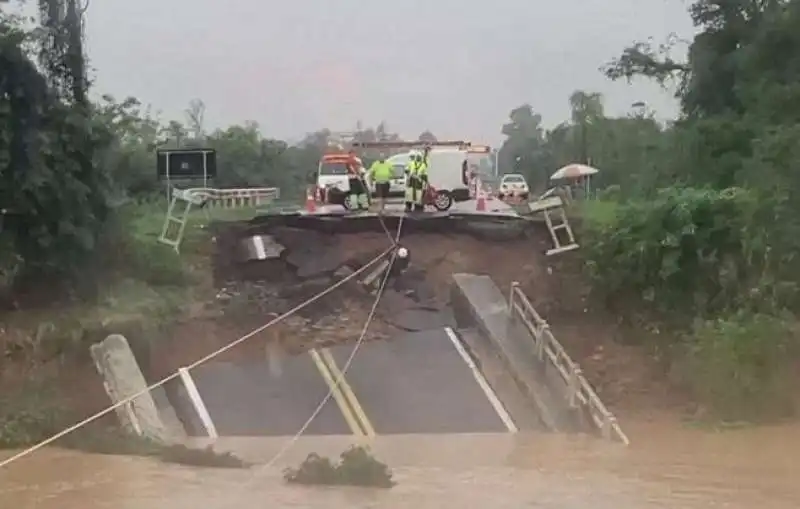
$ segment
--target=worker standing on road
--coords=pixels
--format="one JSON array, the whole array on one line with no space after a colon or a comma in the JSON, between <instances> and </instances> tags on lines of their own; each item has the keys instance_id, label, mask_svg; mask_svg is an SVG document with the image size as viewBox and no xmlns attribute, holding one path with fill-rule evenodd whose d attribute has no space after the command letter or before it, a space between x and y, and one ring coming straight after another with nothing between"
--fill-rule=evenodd
<instances>
[{"instance_id":1,"label":"worker standing on road","mask_svg":"<svg viewBox=\"0 0 800 509\"><path fill-rule=\"evenodd\" d=\"M406 168L405 208L408 213L413 209L416 213L424 210L423 202L423 198L428 181L427 166L427 155L428 149L426 148L424 155L418 152L411 155L411 159Z\"/></svg>"},{"instance_id":2,"label":"worker standing on road","mask_svg":"<svg viewBox=\"0 0 800 509\"><path fill-rule=\"evenodd\" d=\"M349 190L349 194L347 198L349 201L351 210L367 210L369 205L369 199L367 195L367 190L363 180L363 176L364 170L359 159L351 149L347 164Z\"/></svg>"},{"instance_id":3,"label":"worker standing on road","mask_svg":"<svg viewBox=\"0 0 800 509\"><path fill-rule=\"evenodd\" d=\"M385 154L381 153L378 159L371 166L369 172L370 179L375 185L375 189L379 204L379 209L382 213L385 207L386 201L389 197L390 183L393 173L393 165L387 161Z\"/></svg>"}]
</instances>

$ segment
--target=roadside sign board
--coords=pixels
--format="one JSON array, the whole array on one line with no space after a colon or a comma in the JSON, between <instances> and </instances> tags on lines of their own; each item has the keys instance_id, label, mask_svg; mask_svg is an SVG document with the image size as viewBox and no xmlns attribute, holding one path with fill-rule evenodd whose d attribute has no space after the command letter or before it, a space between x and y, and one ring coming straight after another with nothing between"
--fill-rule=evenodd
<instances>
[{"instance_id":1,"label":"roadside sign board","mask_svg":"<svg viewBox=\"0 0 800 509\"><path fill-rule=\"evenodd\" d=\"M213 149L197 148L195 149L174 149L157 151L157 175L160 180L202 179L206 181L216 177L217 171L216 151Z\"/></svg>"}]
</instances>

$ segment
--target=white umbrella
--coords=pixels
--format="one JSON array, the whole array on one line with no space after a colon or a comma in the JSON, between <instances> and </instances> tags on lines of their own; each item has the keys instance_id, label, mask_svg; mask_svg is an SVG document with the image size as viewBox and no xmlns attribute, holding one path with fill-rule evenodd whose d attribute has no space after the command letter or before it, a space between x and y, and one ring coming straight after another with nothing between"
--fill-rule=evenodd
<instances>
[{"instance_id":1,"label":"white umbrella","mask_svg":"<svg viewBox=\"0 0 800 509\"><path fill-rule=\"evenodd\" d=\"M599 170L590 166L579 164L570 164L561 168L551 175L550 180L556 180L576 178L593 175L599 173Z\"/></svg>"}]
</instances>

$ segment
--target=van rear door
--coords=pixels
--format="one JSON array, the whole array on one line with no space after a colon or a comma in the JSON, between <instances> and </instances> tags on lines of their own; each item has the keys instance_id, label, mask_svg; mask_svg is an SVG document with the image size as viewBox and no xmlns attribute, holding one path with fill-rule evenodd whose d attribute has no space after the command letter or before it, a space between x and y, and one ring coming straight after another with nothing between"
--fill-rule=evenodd
<instances>
[{"instance_id":1,"label":"van rear door","mask_svg":"<svg viewBox=\"0 0 800 509\"><path fill-rule=\"evenodd\" d=\"M467 155L465 150L438 150L435 148L430 152L428 161L429 165L428 171L430 184L437 190L446 190L452 192L462 189L466 190L467 186L463 182L463 165Z\"/></svg>"}]
</instances>

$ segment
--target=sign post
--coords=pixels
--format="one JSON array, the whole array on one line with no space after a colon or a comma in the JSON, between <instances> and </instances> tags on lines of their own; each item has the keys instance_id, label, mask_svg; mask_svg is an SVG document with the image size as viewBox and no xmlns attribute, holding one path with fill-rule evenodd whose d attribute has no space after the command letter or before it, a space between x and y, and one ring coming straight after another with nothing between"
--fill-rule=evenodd
<instances>
[{"instance_id":1,"label":"sign post","mask_svg":"<svg viewBox=\"0 0 800 509\"><path fill-rule=\"evenodd\" d=\"M168 209L160 238L162 243L172 246L178 252L191 207L202 196L191 193L189 189L183 190L177 189L173 191L171 185L172 180L194 180L202 178L204 190L208 188L209 179L215 178L217 171L215 150L205 148L181 149L161 150L157 151L157 176L159 180L166 180L166 185ZM180 212L176 213L180 203L181 207Z\"/></svg>"},{"instance_id":2,"label":"sign post","mask_svg":"<svg viewBox=\"0 0 800 509\"><path fill-rule=\"evenodd\" d=\"M194 149L166 149L157 151L157 178L166 182L168 200L170 199L171 180L203 180L203 187L207 189L209 179L216 178L217 172L216 150L208 148L198 148Z\"/></svg>"}]
</instances>

